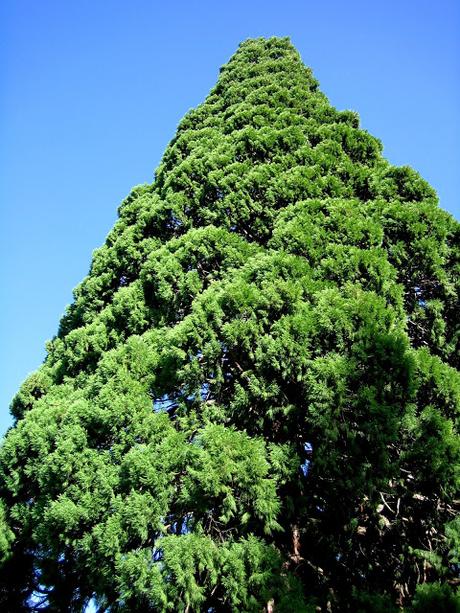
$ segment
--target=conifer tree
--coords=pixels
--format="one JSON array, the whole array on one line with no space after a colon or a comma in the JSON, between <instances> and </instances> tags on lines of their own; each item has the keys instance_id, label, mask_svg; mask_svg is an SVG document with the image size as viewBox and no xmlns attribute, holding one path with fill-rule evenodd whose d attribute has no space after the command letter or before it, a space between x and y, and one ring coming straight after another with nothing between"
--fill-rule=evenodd
<instances>
[{"instance_id":1,"label":"conifer tree","mask_svg":"<svg viewBox=\"0 0 460 613\"><path fill-rule=\"evenodd\" d=\"M119 217L103 246L94 252L89 275L78 285L42 366L24 382L10 407L15 420L0 449L0 607L2 611L83 611L91 600L99 611L311 612L316 611L458 611L460 552L459 480L460 476L459 272L460 225L438 206L436 192L410 167L393 167L383 158L381 142L360 128L356 112L334 110L288 39L273 38L244 41L226 66L205 102L184 116L151 185L136 186L119 208Z\"/></svg>"}]
</instances>

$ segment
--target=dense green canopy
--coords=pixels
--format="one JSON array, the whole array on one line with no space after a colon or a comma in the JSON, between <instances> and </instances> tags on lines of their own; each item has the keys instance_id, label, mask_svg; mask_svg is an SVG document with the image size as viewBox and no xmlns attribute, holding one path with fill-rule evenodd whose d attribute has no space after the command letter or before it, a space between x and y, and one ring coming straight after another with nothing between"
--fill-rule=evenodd
<instances>
[{"instance_id":1,"label":"dense green canopy","mask_svg":"<svg viewBox=\"0 0 460 613\"><path fill-rule=\"evenodd\" d=\"M382 156L381 142L360 128L357 113L333 109L288 39L246 40L224 68L206 101L184 117L159 167L153 184L136 187L119 208L119 218L103 246L94 252L90 272L77 288L42 367L25 381L10 407L15 420L0 449L0 608L4 611L83 611L91 599L100 611L285 611L459 611L460 553L460 385L459 318L460 224L438 207L435 191L410 167L392 167Z\"/></svg>"}]
</instances>

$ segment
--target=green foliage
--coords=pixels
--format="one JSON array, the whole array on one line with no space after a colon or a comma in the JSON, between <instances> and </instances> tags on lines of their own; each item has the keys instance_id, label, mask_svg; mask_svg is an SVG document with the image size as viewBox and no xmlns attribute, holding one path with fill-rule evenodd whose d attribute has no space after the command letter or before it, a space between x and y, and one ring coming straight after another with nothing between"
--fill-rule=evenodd
<instances>
[{"instance_id":1,"label":"green foliage","mask_svg":"<svg viewBox=\"0 0 460 613\"><path fill-rule=\"evenodd\" d=\"M401 610L397 607L396 607L388 595L382 594L359 592L355 590L350 608L355 613L396 613Z\"/></svg>"},{"instance_id":2,"label":"green foliage","mask_svg":"<svg viewBox=\"0 0 460 613\"><path fill-rule=\"evenodd\" d=\"M14 534L10 528L7 521L6 516L5 509L3 503L1 503L0 508L0 565L9 557L12 543L14 539Z\"/></svg>"},{"instance_id":3,"label":"green foliage","mask_svg":"<svg viewBox=\"0 0 460 613\"><path fill-rule=\"evenodd\" d=\"M307 611L458 611L460 443L459 223L438 207L435 192L413 169L392 167L382 156L382 143L360 128L357 113L333 109L287 39L246 40L220 73L218 82L204 103L185 115L158 168L154 184L135 187L119 208L119 217L103 246L94 252L89 274L77 288L42 367L25 381L10 407L16 422L0 448L0 607L6 611L82 611L91 599L101 611Z\"/></svg>"},{"instance_id":4,"label":"green foliage","mask_svg":"<svg viewBox=\"0 0 460 613\"><path fill-rule=\"evenodd\" d=\"M450 589L448 585L440 585L435 583L433 584L426 584L418 586L413 603L410 611L414 613L427 613L433 611L440 613L458 613L460 610L460 596L456 594Z\"/></svg>"}]
</instances>

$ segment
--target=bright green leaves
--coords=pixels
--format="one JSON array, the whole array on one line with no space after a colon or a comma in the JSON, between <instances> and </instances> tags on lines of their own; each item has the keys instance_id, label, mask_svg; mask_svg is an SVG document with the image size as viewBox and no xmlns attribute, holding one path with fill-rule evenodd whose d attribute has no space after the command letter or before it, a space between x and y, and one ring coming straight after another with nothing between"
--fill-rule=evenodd
<instances>
[{"instance_id":1,"label":"bright green leaves","mask_svg":"<svg viewBox=\"0 0 460 613\"><path fill-rule=\"evenodd\" d=\"M281 573L281 560L275 549L254 537L227 542L217 542L201 534L187 534L182 536L170 536L159 539L160 552L157 556L152 549L138 550L120 558L117 569L120 580L120 589L123 604L119 610L130 610L142 603L146 610L165 611L183 610L188 607L192 610L236 610L252 612L260 611L270 599L275 598L280 611L289 611L294 604L296 611L307 611L297 583L290 574Z\"/></svg>"},{"instance_id":2,"label":"bright green leaves","mask_svg":"<svg viewBox=\"0 0 460 613\"><path fill-rule=\"evenodd\" d=\"M418 375L418 387L416 391L417 407L416 413L412 412L412 418L407 423L407 434L411 440L411 444L403 456L405 465L412 475L412 487L423 496L432 496L434 491L442 499L450 500L456 496L460 488L460 439L458 435L458 428L460 421L460 377L458 371L447 366L424 350L419 350L416 354L416 363Z\"/></svg>"},{"instance_id":3,"label":"bright green leaves","mask_svg":"<svg viewBox=\"0 0 460 613\"><path fill-rule=\"evenodd\" d=\"M437 207L434 190L410 167L394 168L381 157L382 143L360 128L357 113L333 109L287 39L247 40L224 68L206 101L186 115L166 151L153 184L135 187L119 208L119 218L103 246L94 252L89 274L76 289L44 365L25 381L10 407L17 421L0 449L0 605L6 610L29 610L40 598L49 610L83 610L92 598L101 611L260 611L391 610L397 601L420 611L427 606L454 611L456 595L441 582L458 582L459 414L459 223Z\"/></svg>"},{"instance_id":4,"label":"bright green leaves","mask_svg":"<svg viewBox=\"0 0 460 613\"><path fill-rule=\"evenodd\" d=\"M458 256L454 244L458 225L448 214L437 208L432 195L426 193L421 201L401 203L396 199L389 202L378 200L363 203L357 200L308 200L286 207L279 215L269 244L274 248L281 248L306 257L315 269L315 276L341 283L348 281L358 282L365 288L385 295L392 304L405 307L409 334L415 347L427 345L432 351L457 366L459 334L454 304L458 305ZM419 198L412 194L414 201Z\"/></svg>"},{"instance_id":5,"label":"bright green leaves","mask_svg":"<svg viewBox=\"0 0 460 613\"><path fill-rule=\"evenodd\" d=\"M47 374L47 370L46 366L42 366L41 368L27 378L21 386L19 391L14 398L10 407L10 411L15 419L19 419L23 417L26 411L30 410L33 406L36 400L42 397L48 390L52 383L51 377Z\"/></svg>"},{"instance_id":6,"label":"bright green leaves","mask_svg":"<svg viewBox=\"0 0 460 613\"><path fill-rule=\"evenodd\" d=\"M376 173L371 183L375 196L384 198L389 201L395 199L405 202L421 202L427 199L435 202L437 199L436 193L432 187L414 170L408 166L396 167L388 165L382 166L384 170L380 173Z\"/></svg>"},{"instance_id":7,"label":"bright green leaves","mask_svg":"<svg viewBox=\"0 0 460 613\"><path fill-rule=\"evenodd\" d=\"M0 505L0 569L2 564L11 554L11 546L14 539L14 534L10 528L6 520L6 516L5 507L2 501Z\"/></svg>"},{"instance_id":8,"label":"bright green leaves","mask_svg":"<svg viewBox=\"0 0 460 613\"><path fill-rule=\"evenodd\" d=\"M170 241L166 247L152 253L142 268L141 277L146 301L157 314L158 322L169 324L182 319L189 311L194 298L213 282L227 275L233 268L242 266L250 256L258 251L257 246L249 244L238 236L230 233L223 229L209 226L205 228L188 232L185 237Z\"/></svg>"},{"instance_id":9,"label":"bright green leaves","mask_svg":"<svg viewBox=\"0 0 460 613\"><path fill-rule=\"evenodd\" d=\"M282 246L287 250L313 258L317 250L328 247L324 240L327 235L328 242L365 248L380 246L383 238L383 233L380 223L369 214L369 206L364 204L357 200L326 199L324 200L307 200L289 206L279 215L278 222L275 228L272 243L274 247Z\"/></svg>"},{"instance_id":10,"label":"bright green leaves","mask_svg":"<svg viewBox=\"0 0 460 613\"><path fill-rule=\"evenodd\" d=\"M217 536L223 531L247 529L257 530L257 522L261 522L263 531L268 533L280 527L276 521L279 505L276 493L276 480L269 478L270 465L267 460L264 442L222 426L209 426L196 437L193 443L196 449L191 458L191 463L184 481L184 490L187 496L202 509L203 516L201 521L206 525L209 521L209 530Z\"/></svg>"}]
</instances>

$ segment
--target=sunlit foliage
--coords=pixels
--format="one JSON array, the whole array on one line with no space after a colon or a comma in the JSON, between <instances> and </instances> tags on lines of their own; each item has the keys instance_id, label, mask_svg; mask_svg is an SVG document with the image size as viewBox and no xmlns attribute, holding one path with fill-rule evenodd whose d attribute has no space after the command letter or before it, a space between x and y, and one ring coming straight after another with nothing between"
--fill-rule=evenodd
<instances>
[{"instance_id":1,"label":"sunlit foliage","mask_svg":"<svg viewBox=\"0 0 460 613\"><path fill-rule=\"evenodd\" d=\"M4 611L83 611L91 600L100 611L292 611L457 611L460 555L459 483L460 477L459 271L460 225L439 207L434 190L410 167L393 167L383 158L381 142L360 128L357 113L333 109L288 39L246 40L227 64L205 102L184 117L159 166L154 183L136 187L119 208L119 218L103 246L94 252L89 274L77 288L42 367L24 382L10 407L16 422L5 438L0 453L0 608Z\"/></svg>"}]
</instances>

